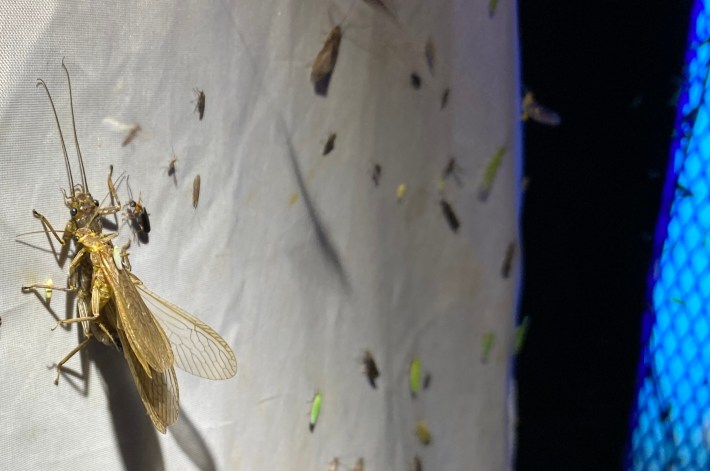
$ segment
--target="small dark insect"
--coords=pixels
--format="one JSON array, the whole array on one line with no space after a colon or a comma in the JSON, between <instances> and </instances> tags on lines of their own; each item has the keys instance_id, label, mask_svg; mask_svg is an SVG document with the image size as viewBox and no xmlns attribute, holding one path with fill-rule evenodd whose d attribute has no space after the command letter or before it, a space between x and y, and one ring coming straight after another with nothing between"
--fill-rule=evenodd
<instances>
[{"instance_id":1,"label":"small dark insect","mask_svg":"<svg viewBox=\"0 0 710 471\"><path fill-rule=\"evenodd\" d=\"M334 148L336 137L336 133L330 133L330 134L326 143L323 150L323 156L328 155Z\"/></svg>"},{"instance_id":2,"label":"small dark insect","mask_svg":"<svg viewBox=\"0 0 710 471\"><path fill-rule=\"evenodd\" d=\"M430 385L432 377L431 373L427 372L423 380L423 389L427 390Z\"/></svg>"},{"instance_id":3,"label":"small dark insect","mask_svg":"<svg viewBox=\"0 0 710 471\"><path fill-rule=\"evenodd\" d=\"M338 24L331 32L328 36L313 62L310 79L314 87L315 93L322 96L326 96L328 91L329 82L337 61L342 34L342 28Z\"/></svg>"},{"instance_id":4,"label":"small dark insect","mask_svg":"<svg viewBox=\"0 0 710 471\"><path fill-rule=\"evenodd\" d=\"M668 404L662 408L660 417L663 422L667 421L669 419L671 412L671 408Z\"/></svg>"},{"instance_id":5,"label":"small dark insect","mask_svg":"<svg viewBox=\"0 0 710 471\"><path fill-rule=\"evenodd\" d=\"M178 160L175 154L173 152L173 155L171 159L167 168L167 175L173 179L175 186L177 186L176 164L177 160Z\"/></svg>"},{"instance_id":6,"label":"small dark insect","mask_svg":"<svg viewBox=\"0 0 710 471\"><path fill-rule=\"evenodd\" d=\"M370 351L365 351L364 355L362 359L364 366L364 371L372 388L376 390L376 380L379 376L379 371L377 367L373 356Z\"/></svg>"},{"instance_id":7,"label":"small dark insect","mask_svg":"<svg viewBox=\"0 0 710 471\"><path fill-rule=\"evenodd\" d=\"M375 164L371 173L372 179L376 187L377 185L378 187L382 169L380 165L379 164Z\"/></svg>"},{"instance_id":8,"label":"small dark insect","mask_svg":"<svg viewBox=\"0 0 710 471\"><path fill-rule=\"evenodd\" d=\"M128 145L138 134L141 130L141 129L140 125L136 124L130 129L130 130L128 134L122 143L122 147L124 147Z\"/></svg>"},{"instance_id":9,"label":"small dark insect","mask_svg":"<svg viewBox=\"0 0 710 471\"><path fill-rule=\"evenodd\" d=\"M419 90L421 86L421 79L419 75L415 72L413 72L410 76L411 85L415 90Z\"/></svg>"},{"instance_id":10,"label":"small dark insect","mask_svg":"<svg viewBox=\"0 0 710 471\"><path fill-rule=\"evenodd\" d=\"M451 177L454 179L457 185L461 186L461 180L459 175L461 168L457 163L455 158L451 157L449 161L445 167L441 177L445 180Z\"/></svg>"},{"instance_id":11,"label":"small dark insect","mask_svg":"<svg viewBox=\"0 0 710 471\"><path fill-rule=\"evenodd\" d=\"M440 202L441 208L452 231L457 232L460 225L459 221L452 207L446 200L442 199Z\"/></svg>"},{"instance_id":12,"label":"small dark insect","mask_svg":"<svg viewBox=\"0 0 710 471\"><path fill-rule=\"evenodd\" d=\"M139 242L146 243L149 241L148 234L151 230L149 216L145 207L142 203L140 195L137 202L133 198L133 194L127 181L127 185L129 194L129 202L125 204L125 220L130 224L135 236Z\"/></svg>"},{"instance_id":13,"label":"small dark insect","mask_svg":"<svg viewBox=\"0 0 710 471\"><path fill-rule=\"evenodd\" d=\"M441 100L441 109L443 109L447 106L449 98L450 93L450 89L446 88L442 93Z\"/></svg>"},{"instance_id":14,"label":"small dark insect","mask_svg":"<svg viewBox=\"0 0 710 471\"><path fill-rule=\"evenodd\" d=\"M130 207L134 217L136 218L141 230L146 233L146 234L150 232L151 227L150 226L149 216L139 197L139 202L132 200L128 201L128 206Z\"/></svg>"},{"instance_id":15,"label":"small dark insect","mask_svg":"<svg viewBox=\"0 0 710 471\"><path fill-rule=\"evenodd\" d=\"M516 243L512 242L508 245L502 266L501 271L502 277L507 279L509 277L512 266L512 263L515 252L515 244Z\"/></svg>"},{"instance_id":16,"label":"small dark insect","mask_svg":"<svg viewBox=\"0 0 710 471\"><path fill-rule=\"evenodd\" d=\"M423 471L422 463L420 458L418 457L420 456L415 456L414 459L412 466L410 467L410 471Z\"/></svg>"},{"instance_id":17,"label":"small dark insect","mask_svg":"<svg viewBox=\"0 0 710 471\"><path fill-rule=\"evenodd\" d=\"M193 90L197 96L195 109L192 111L199 111L199 120L202 120L204 115L206 98L204 91L196 88Z\"/></svg>"},{"instance_id":18,"label":"small dark insect","mask_svg":"<svg viewBox=\"0 0 710 471\"><path fill-rule=\"evenodd\" d=\"M681 183L676 183L676 189L680 197L692 197L693 193L686 187L680 184Z\"/></svg>"},{"instance_id":19,"label":"small dark insect","mask_svg":"<svg viewBox=\"0 0 710 471\"><path fill-rule=\"evenodd\" d=\"M424 49L424 53L427 64L432 75L434 74L435 58L435 50L433 42L431 38L429 38L426 43Z\"/></svg>"}]
</instances>

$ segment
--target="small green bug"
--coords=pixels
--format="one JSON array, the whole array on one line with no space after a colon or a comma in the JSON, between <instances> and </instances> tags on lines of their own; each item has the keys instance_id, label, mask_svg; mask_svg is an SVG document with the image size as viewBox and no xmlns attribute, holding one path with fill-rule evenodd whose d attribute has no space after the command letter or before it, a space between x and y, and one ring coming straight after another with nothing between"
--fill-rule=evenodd
<instances>
[{"instance_id":1,"label":"small green bug","mask_svg":"<svg viewBox=\"0 0 710 471\"><path fill-rule=\"evenodd\" d=\"M491 351L493 347L495 338L495 333L491 332L486 332L483 336L483 343L482 354L481 359L482 363L486 363L490 356Z\"/></svg>"},{"instance_id":2,"label":"small green bug","mask_svg":"<svg viewBox=\"0 0 710 471\"><path fill-rule=\"evenodd\" d=\"M311 432L313 432L317 422L320 412L322 401L322 394L318 391L314 396L312 403L310 417L309 428Z\"/></svg>"},{"instance_id":3,"label":"small green bug","mask_svg":"<svg viewBox=\"0 0 710 471\"><path fill-rule=\"evenodd\" d=\"M421 381L421 361L419 357L414 357L410 363L409 378L409 383L411 396L415 398L420 389Z\"/></svg>"},{"instance_id":4,"label":"small green bug","mask_svg":"<svg viewBox=\"0 0 710 471\"><path fill-rule=\"evenodd\" d=\"M506 146L501 146L491 158L486 166L481 184L479 190L479 200L483 202L487 200L493 185L497 173L502 161L503 157L507 151Z\"/></svg>"}]
</instances>

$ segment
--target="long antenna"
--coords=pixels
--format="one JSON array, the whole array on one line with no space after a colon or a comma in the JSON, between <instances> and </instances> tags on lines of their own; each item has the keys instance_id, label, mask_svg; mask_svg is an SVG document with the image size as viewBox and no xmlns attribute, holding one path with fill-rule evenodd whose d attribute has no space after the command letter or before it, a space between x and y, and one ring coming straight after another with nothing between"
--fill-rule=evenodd
<instances>
[{"instance_id":1,"label":"long antenna","mask_svg":"<svg viewBox=\"0 0 710 471\"><path fill-rule=\"evenodd\" d=\"M69 88L70 99L71 117L72 115L73 132L75 140L80 167L83 189L84 192L89 193L88 184L86 178L82 155L80 149L79 141L77 136L74 113L73 106L73 100L71 83L69 74L67 69L64 63L64 57L62 60L62 66L64 69L67 77Z\"/></svg>"},{"instance_id":2,"label":"long antenna","mask_svg":"<svg viewBox=\"0 0 710 471\"><path fill-rule=\"evenodd\" d=\"M50 93L47 87L45 82L39 77L37 80L36 86L42 85L46 92L50 102L53 112L55 119L56 124L60 135L60 141L62 146L68 178L70 186L72 198L75 195L72 175L67 152L63 135L59 121L57 116L56 109L54 104Z\"/></svg>"}]
</instances>

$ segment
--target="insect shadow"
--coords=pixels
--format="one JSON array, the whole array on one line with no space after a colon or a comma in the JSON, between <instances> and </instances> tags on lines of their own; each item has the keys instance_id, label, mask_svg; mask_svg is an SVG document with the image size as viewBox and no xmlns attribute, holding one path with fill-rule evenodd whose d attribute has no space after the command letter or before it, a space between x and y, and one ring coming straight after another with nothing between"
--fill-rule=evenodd
<instances>
[{"instance_id":1,"label":"insect shadow","mask_svg":"<svg viewBox=\"0 0 710 471\"><path fill-rule=\"evenodd\" d=\"M350 287L347 274L346 273L339 254L323 224L306 186L301 169L284 121L281 118L280 123L286 140L287 152L294 176L309 217L313 225L317 239L326 259L335 271L342 285L349 291Z\"/></svg>"},{"instance_id":2,"label":"insect shadow","mask_svg":"<svg viewBox=\"0 0 710 471\"><path fill-rule=\"evenodd\" d=\"M125 469L164 469L165 465L156 431L150 419L146 413L140 398L135 392L135 386L127 365L122 354L113 348L106 348L98 342L90 342L87 346L87 352L95 364L103 380L114 432ZM65 375L70 371L65 369Z\"/></svg>"},{"instance_id":3,"label":"insect shadow","mask_svg":"<svg viewBox=\"0 0 710 471\"><path fill-rule=\"evenodd\" d=\"M201 471L216 471L216 466L213 457L209 450L206 443L195 427L183 408L181 406L179 415L180 419L169 428L177 444L180 448Z\"/></svg>"}]
</instances>

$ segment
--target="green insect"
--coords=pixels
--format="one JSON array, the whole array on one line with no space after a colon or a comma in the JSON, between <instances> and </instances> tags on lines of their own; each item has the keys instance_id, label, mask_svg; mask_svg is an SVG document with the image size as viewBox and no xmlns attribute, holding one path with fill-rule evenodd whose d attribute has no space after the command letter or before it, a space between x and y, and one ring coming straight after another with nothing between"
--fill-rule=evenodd
<instances>
[{"instance_id":1,"label":"green insect","mask_svg":"<svg viewBox=\"0 0 710 471\"><path fill-rule=\"evenodd\" d=\"M524 316L520 324L516 327L515 336L515 353L516 355L520 354L524 344L527 332L529 328L530 320L528 316Z\"/></svg>"},{"instance_id":2,"label":"green insect","mask_svg":"<svg viewBox=\"0 0 710 471\"><path fill-rule=\"evenodd\" d=\"M416 427L416 434L418 438L423 445L429 445L432 440L431 433L425 421L423 420L418 420Z\"/></svg>"},{"instance_id":3,"label":"green insect","mask_svg":"<svg viewBox=\"0 0 710 471\"><path fill-rule=\"evenodd\" d=\"M420 389L421 385L421 361L419 357L414 357L410 363L409 376L409 383L411 396L415 398Z\"/></svg>"},{"instance_id":4,"label":"green insect","mask_svg":"<svg viewBox=\"0 0 710 471\"><path fill-rule=\"evenodd\" d=\"M486 166L481 184L479 190L479 201L485 202L488 198L503 157L507 151L506 146L501 146L491 158Z\"/></svg>"},{"instance_id":5,"label":"green insect","mask_svg":"<svg viewBox=\"0 0 710 471\"><path fill-rule=\"evenodd\" d=\"M483 336L483 343L482 354L481 359L482 363L487 363L494 344L495 338L495 333L491 332L486 332Z\"/></svg>"},{"instance_id":6,"label":"green insect","mask_svg":"<svg viewBox=\"0 0 710 471\"><path fill-rule=\"evenodd\" d=\"M310 417L309 428L311 432L313 432L317 422L320 412L322 401L322 394L318 391L314 396L312 403Z\"/></svg>"},{"instance_id":7,"label":"green insect","mask_svg":"<svg viewBox=\"0 0 710 471\"><path fill-rule=\"evenodd\" d=\"M489 0L488 9L489 17L493 17L495 14L498 4L499 0Z\"/></svg>"}]
</instances>

